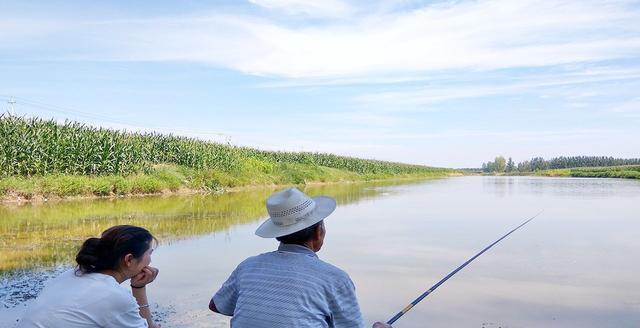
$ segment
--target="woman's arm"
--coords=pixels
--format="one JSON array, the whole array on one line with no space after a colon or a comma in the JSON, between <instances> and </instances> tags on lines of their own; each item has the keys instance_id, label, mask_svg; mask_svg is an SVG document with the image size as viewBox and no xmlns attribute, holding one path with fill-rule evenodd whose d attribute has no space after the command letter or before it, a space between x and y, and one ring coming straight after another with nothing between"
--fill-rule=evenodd
<instances>
[{"instance_id":1,"label":"woman's arm","mask_svg":"<svg viewBox=\"0 0 640 328\"><path fill-rule=\"evenodd\" d=\"M136 300L139 306L139 312L141 317L147 320L147 322L150 328L161 327L153 321L146 292L146 285L152 282L156 277L159 271L157 268L149 267L145 267L139 274L131 278L132 294Z\"/></svg>"}]
</instances>

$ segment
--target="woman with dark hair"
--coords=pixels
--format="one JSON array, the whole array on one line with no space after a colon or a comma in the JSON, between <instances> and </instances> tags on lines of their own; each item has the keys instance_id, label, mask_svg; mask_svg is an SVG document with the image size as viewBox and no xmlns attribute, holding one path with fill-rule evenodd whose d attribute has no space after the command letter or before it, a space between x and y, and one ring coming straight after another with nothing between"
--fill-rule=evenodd
<instances>
[{"instance_id":1,"label":"woman with dark hair","mask_svg":"<svg viewBox=\"0 0 640 328\"><path fill-rule=\"evenodd\" d=\"M29 308L19 323L17 328L48 327L82 328L87 327L160 327L152 321L145 286L153 281L158 273L158 269L150 267L151 257L156 240L146 229L129 225L121 225L112 227L104 231L100 238L89 238L83 244L76 257L77 267L62 274L48 283L36 300ZM121 283L130 279L131 293L120 287Z\"/></svg>"}]
</instances>

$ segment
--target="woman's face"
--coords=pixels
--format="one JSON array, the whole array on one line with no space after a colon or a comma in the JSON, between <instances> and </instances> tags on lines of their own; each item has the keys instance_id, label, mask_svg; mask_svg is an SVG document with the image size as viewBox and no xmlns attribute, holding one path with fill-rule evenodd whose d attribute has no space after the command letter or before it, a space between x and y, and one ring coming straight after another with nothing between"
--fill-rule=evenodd
<instances>
[{"instance_id":1,"label":"woman's face","mask_svg":"<svg viewBox=\"0 0 640 328\"><path fill-rule=\"evenodd\" d=\"M149 247L149 249L138 259L139 268L138 272L142 270L144 267L148 266L151 262L151 254L152 254L154 250L153 247Z\"/></svg>"},{"instance_id":2,"label":"woman's face","mask_svg":"<svg viewBox=\"0 0 640 328\"><path fill-rule=\"evenodd\" d=\"M151 262L151 255L154 250L152 243L149 248L138 258L132 257L130 262L128 266L129 276L133 276L141 272L143 268L149 266Z\"/></svg>"}]
</instances>

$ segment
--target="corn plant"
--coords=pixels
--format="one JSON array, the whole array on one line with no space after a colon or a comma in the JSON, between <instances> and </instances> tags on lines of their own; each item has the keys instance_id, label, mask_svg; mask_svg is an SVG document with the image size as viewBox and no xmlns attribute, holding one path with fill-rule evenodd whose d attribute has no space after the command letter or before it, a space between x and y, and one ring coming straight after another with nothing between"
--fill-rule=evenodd
<instances>
[{"instance_id":1,"label":"corn plant","mask_svg":"<svg viewBox=\"0 0 640 328\"><path fill-rule=\"evenodd\" d=\"M299 152L266 151L245 147L240 147L179 136L150 133L135 133L92 127L77 122L67 121L60 123L50 120L3 115L0 119L0 175L5 176L28 176L54 174L97 175L127 175L148 171L153 165L168 163L203 170L215 170L230 172L238 169L250 159L273 164L300 164L333 168L363 174L441 174L449 170L429 167L355 158L322 153Z\"/></svg>"}]
</instances>

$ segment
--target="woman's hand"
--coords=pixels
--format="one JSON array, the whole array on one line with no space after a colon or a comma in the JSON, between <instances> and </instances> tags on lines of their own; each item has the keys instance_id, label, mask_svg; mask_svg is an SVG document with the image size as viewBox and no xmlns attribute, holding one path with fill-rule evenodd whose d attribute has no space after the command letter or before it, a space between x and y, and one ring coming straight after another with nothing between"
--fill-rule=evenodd
<instances>
[{"instance_id":1,"label":"woman's hand","mask_svg":"<svg viewBox=\"0 0 640 328\"><path fill-rule=\"evenodd\" d=\"M154 281L160 271L156 268L147 266L143 268L141 272L131 278L131 287L141 288Z\"/></svg>"}]
</instances>

